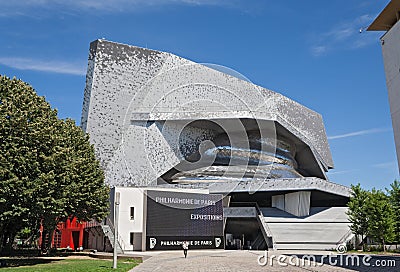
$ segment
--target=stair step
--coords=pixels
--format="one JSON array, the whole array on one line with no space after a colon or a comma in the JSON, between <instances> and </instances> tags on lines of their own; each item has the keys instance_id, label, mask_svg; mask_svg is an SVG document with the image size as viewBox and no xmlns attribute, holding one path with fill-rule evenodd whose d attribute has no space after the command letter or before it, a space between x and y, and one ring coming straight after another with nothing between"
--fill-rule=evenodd
<instances>
[{"instance_id":1,"label":"stair step","mask_svg":"<svg viewBox=\"0 0 400 272\"><path fill-rule=\"evenodd\" d=\"M105 235L109 240L112 247L114 247L114 233L110 226L102 224L101 227ZM119 242L117 242L117 253L124 253L123 248L122 250L121 246Z\"/></svg>"}]
</instances>

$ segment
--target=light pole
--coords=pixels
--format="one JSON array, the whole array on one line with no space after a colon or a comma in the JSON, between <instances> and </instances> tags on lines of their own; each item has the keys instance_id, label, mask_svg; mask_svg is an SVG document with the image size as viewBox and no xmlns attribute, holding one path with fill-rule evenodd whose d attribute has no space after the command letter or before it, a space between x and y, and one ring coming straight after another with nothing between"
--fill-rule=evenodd
<instances>
[{"instance_id":1,"label":"light pole","mask_svg":"<svg viewBox=\"0 0 400 272\"><path fill-rule=\"evenodd\" d=\"M118 223L119 211L120 197L120 193L118 192L115 193L114 208L114 238L113 257L113 269L116 269L117 267L117 254L118 236Z\"/></svg>"}]
</instances>

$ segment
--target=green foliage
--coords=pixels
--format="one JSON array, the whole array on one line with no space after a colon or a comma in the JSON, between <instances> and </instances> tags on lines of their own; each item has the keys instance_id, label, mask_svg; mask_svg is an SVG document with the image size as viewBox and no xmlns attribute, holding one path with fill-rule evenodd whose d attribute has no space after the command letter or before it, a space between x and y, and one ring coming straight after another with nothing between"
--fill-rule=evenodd
<instances>
[{"instance_id":1,"label":"green foliage","mask_svg":"<svg viewBox=\"0 0 400 272\"><path fill-rule=\"evenodd\" d=\"M108 209L108 188L104 184L104 175L94 154L94 148L89 142L88 136L71 120L60 120L57 116L57 111L51 108L44 98L37 95L33 88L20 80L0 76L0 214L0 248L11 243L16 234L26 226L36 231L41 221L46 229L50 234L59 221L71 216L75 216L82 220L93 218L100 219L106 216Z\"/></svg>"},{"instance_id":2,"label":"green foliage","mask_svg":"<svg viewBox=\"0 0 400 272\"><path fill-rule=\"evenodd\" d=\"M372 189L367 200L366 206L368 211L368 235L376 241L380 241L385 252L385 244L388 242L392 242L394 237L394 212L388 197L385 193L379 190Z\"/></svg>"},{"instance_id":3,"label":"green foliage","mask_svg":"<svg viewBox=\"0 0 400 272\"><path fill-rule=\"evenodd\" d=\"M350 228L354 234L361 236L362 240L363 248L364 246L363 240L368 231L368 209L365 204L368 198L368 192L361 188L360 184L355 185L351 185L352 192L348 206L348 210L347 215L349 216L349 220L352 224Z\"/></svg>"},{"instance_id":4,"label":"green foliage","mask_svg":"<svg viewBox=\"0 0 400 272\"><path fill-rule=\"evenodd\" d=\"M387 190L389 194L390 200L391 203L394 211L395 227L395 241L400 244L400 182L396 180L390 185L392 187L391 188Z\"/></svg>"},{"instance_id":5,"label":"green foliage","mask_svg":"<svg viewBox=\"0 0 400 272\"><path fill-rule=\"evenodd\" d=\"M397 181L392 185L392 191L390 191L390 197L386 195L383 191L374 189L367 191L361 188L360 184L354 185L351 186L352 192L348 206L348 210L347 214L351 223L352 223L351 228L354 234L361 236L362 240L367 236L374 239L375 241L380 243L385 251L385 244L394 240L395 234L395 228L397 223L396 219L399 215L395 213L396 209L394 195L398 194L399 185ZM362 243L364 248L364 243Z\"/></svg>"}]
</instances>

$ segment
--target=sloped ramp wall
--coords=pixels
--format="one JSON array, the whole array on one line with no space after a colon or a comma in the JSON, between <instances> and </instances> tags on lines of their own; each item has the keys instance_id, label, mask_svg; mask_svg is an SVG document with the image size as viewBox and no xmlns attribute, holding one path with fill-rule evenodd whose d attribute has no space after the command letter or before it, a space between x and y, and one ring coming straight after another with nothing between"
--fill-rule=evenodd
<instances>
[{"instance_id":1,"label":"sloped ramp wall","mask_svg":"<svg viewBox=\"0 0 400 272\"><path fill-rule=\"evenodd\" d=\"M337 244L341 241L343 237L349 233L350 225L346 213L347 207L312 207L310 210L310 216L302 217L297 217L276 208L261 208L264 218L271 232L276 249L280 250L295 249L318 250L331 250L336 248Z\"/></svg>"}]
</instances>

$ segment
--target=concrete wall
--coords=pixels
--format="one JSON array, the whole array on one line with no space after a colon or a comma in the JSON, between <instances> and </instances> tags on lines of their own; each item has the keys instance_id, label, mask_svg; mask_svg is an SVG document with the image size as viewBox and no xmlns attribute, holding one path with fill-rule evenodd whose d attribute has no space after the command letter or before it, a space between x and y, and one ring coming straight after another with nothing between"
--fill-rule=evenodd
<instances>
[{"instance_id":1,"label":"concrete wall","mask_svg":"<svg viewBox=\"0 0 400 272\"><path fill-rule=\"evenodd\" d=\"M299 191L301 192L297 192L286 194L285 197L285 210L290 213L296 216L300 217L309 215L310 207L310 200L311 192L303 191Z\"/></svg>"},{"instance_id":2,"label":"concrete wall","mask_svg":"<svg viewBox=\"0 0 400 272\"><path fill-rule=\"evenodd\" d=\"M285 209L285 195L274 195L276 196L272 196L272 207L274 207L284 211Z\"/></svg>"},{"instance_id":3,"label":"concrete wall","mask_svg":"<svg viewBox=\"0 0 400 272\"><path fill-rule=\"evenodd\" d=\"M272 196L272 207L277 208L281 210L296 216L301 217L309 215L310 209L310 202L311 192L307 191L301 191L297 192L289 193L288 194Z\"/></svg>"},{"instance_id":4,"label":"concrete wall","mask_svg":"<svg viewBox=\"0 0 400 272\"><path fill-rule=\"evenodd\" d=\"M351 234L350 229L350 223L346 214L348 207L314 207L310 209L310 215L305 217L297 217L275 208L261 208L265 222L268 226L271 232L276 248L284 250L289 249L326 250L331 250L335 249L338 243Z\"/></svg>"},{"instance_id":5,"label":"concrete wall","mask_svg":"<svg viewBox=\"0 0 400 272\"><path fill-rule=\"evenodd\" d=\"M385 71L389 98L390 108L395 140L397 156L400 169L400 161L399 163L400 155L400 75L400 22L397 22L382 38L382 47Z\"/></svg>"},{"instance_id":6,"label":"concrete wall","mask_svg":"<svg viewBox=\"0 0 400 272\"><path fill-rule=\"evenodd\" d=\"M112 198L111 206L113 211L113 201L116 192L120 192L119 219L118 229L121 246L125 251L136 250L142 250L143 245L143 241L145 230L145 213L146 215L145 199L147 190L168 191L175 191L177 190L166 188L150 188L118 187L114 187L111 193L111 200ZM179 192L197 193L204 194L208 194L209 190L199 189L180 189ZM134 206L134 219L132 220L130 216L130 208ZM130 234L134 232L134 243L130 245ZM114 222L113 212L112 212L110 217L112 222Z\"/></svg>"},{"instance_id":7,"label":"concrete wall","mask_svg":"<svg viewBox=\"0 0 400 272\"><path fill-rule=\"evenodd\" d=\"M111 243L105 235L103 231L100 226L97 227L88 229L88 247L85 249L94 249L100 251L110 252L112 251L112 247Z\"/></svg>"},{"instance_id":8,"label":"concrete wall","mask_svg":"<svg viewBox=\"0 0 400 272\"><path fill-rule=\"evenodd\" d=\"M141 250L141 235L143 231L143 211L144 193L144 189L138 188L130 188L116 187L114 192L120 192L119 223L119 227L118 229L119 235L122 240L122 246L124 250ZM134 245L130 245L130 233L135 233ZM132 220L130 216L130 208L134 206L134 219Z\"/></svg>"}]
</instances>

